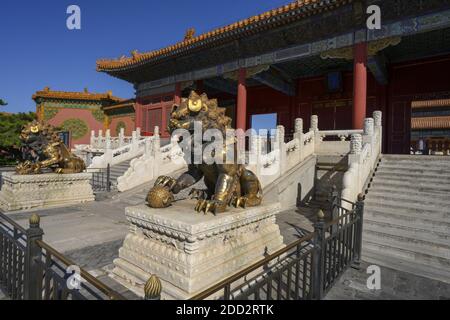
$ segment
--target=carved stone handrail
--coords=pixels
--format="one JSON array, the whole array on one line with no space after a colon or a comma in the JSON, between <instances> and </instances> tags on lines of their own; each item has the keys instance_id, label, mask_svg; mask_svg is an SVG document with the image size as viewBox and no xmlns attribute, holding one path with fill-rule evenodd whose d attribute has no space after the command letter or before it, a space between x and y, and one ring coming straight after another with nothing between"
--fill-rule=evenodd
<instances>
[{"instance_id":1,"label":"carved stone handrail","mask_svg":"<svg viewBox=\"0 0 450 320\"><path fill-rule=\"evenodd\" d=\"M292 140L285 142L285 132L284 127L278 125L275 135L271 137L271 152L267 153L264 147L267 143L267 136L251 135L250 140L250 149L246 156L248 160L246 166L258 176L263 187L274 181L286 172L312 155L325 152L332 154L349 155L349 170L344 177L344 192L350 201L355 201L357 196L374 165L381 151L382 130L381 125L381 113L377 112L373 114L376 121L368 119L365 130L331 130L319 131L318 116L313 116L311 121L313 125L309 132L303 133L303 119L295 119L295 130ZM137 143L144 150L141 157L132 160L130 167L123 176L118 178L118 191L124 191L150 181L160 175L168 174L186 167L182 151L175 138L167 145L161 148L158 134L150 139ZM322 137L333 136L341 137L341 141L323 141ZM352 137L352 141L347 141L348 137Z\"/></svg>"},{"instance_id":2,"label":"carved stone handrail","mask_svg":"<svg viewBox=\"0 0 450 320\"><path fill-rule=\"evenodd\" d=\"M349 162L349 168L345 173L343 179L343 183L342 198L351 201L356 201L358 194L364 191L363 189L367 181L375 168L377 162L381 153L382 147L382 140L381 111L375 111L372 118L366 118L364 125L364 130L360 133L356 133L352 134L352 139L350 147ZM343 202L342 207L349 205Z\"/></svg>"},{"instance_id":3,"label":"carved stone handrail","mask_svg":"<svg viewBox=\"0 0 450 320\"><path fill-rule=\"evenodd\" d=\"M99 132L99 136L95 139L105 140L105 149L103 154L93 158L89 168L106 168L108 165L113 166L125 161L130 160L144 154L148 142L154 138L152 137L141 137L139 128L135 131L133 131L131 139L123 136L123 127L116 141L111 139L108 129L105 139L101 137L101 129ZM91 139L91 143L95 141L94 132L92 132ZM120 146L116 148L113 147L117 142Z\"/></svg>"}]
</instances>

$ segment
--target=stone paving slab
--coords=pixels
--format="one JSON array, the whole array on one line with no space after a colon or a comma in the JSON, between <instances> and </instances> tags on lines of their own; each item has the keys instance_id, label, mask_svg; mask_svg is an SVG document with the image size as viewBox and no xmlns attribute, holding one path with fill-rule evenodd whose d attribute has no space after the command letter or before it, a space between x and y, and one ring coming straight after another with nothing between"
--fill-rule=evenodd
<instances>
[{"instance_id":1,"label":"stone paving slab","mask_svg":"<svg viewBox=\"0 0 450 320\"><path fill-rule=\"evenodd\" d=\"M359 270L350 268L344 273L332 289L326 295L325 300L446 300L450 299L450 285L442 282L381 266L381 290L369 290L366 283L369 276L367 272L367 268L370 264L363 262Z\"/></svg>"}]
</instances>

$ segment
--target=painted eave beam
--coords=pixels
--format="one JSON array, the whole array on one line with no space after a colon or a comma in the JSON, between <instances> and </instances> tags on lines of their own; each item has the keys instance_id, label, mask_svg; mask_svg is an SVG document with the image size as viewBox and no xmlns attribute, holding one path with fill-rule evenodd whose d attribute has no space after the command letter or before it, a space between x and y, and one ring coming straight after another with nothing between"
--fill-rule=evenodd
<instances>
[{"instance_id":1,"label":"painted eave beam","mask_svg":"<svg viewBox=\"0 0 450 320\"><path fill-rule=\"evenodd\" d=\"M369 69L378 83L382 85L387 85L388 83L388 78L389 80L388 73L386 64L386 60L384 56L385 55L378 54L377 55L369 57L367 63L367 65Z\"/></svg>"},{"instance_id":2,"label":"painted eave beam","mask_svg":"<svg viewBox=\"0 0 450 320\"><path fill-rule=\"evenodd\" d=\"M286 95L291 96L295 96L295 86L291 83L284 80L279 77L275 76L272 72L268 71L264 72L254 75L252 78L265 85Z\"/></svg>"},{"instance_id":3,"label":"painted eave beam","mask_svg":"<svg viewBox=\"0 0 450 320\"><path fill-rule=\"evenodd\" d=\"M237 85L235 85L231 82L225 79L217 78L212 78L210 79L205 79L204 81L204 85L217 90L223 92L233 95L237 95Z\"/></svg>"}]
</instances>

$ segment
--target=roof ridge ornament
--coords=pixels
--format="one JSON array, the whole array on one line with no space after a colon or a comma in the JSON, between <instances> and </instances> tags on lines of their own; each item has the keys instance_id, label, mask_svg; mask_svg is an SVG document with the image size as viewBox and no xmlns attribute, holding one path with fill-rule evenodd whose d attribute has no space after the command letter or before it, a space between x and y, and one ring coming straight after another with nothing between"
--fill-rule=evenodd
<instances>
[{"instance_id":1,"label":"roof ridge ornament","mask_svg":"<svg viewBox=\"0 0 450 320\"><path fill-rule=\"evenodd\" d=\"M184 41L191 40L195 37L195 28L190 28L186 30L184 38Z\"/></svg>"}]
</instances>

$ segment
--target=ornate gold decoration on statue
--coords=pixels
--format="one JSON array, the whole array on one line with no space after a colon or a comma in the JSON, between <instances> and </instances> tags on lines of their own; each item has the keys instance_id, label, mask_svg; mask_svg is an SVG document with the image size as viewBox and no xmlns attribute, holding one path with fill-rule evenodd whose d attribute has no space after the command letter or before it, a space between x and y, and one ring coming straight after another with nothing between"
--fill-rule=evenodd
<instances>
[{"instance_id":1,"label":"ornate gold decoration on statue","mask_svg":"<svg viewBox=\"0 0 450 320\"><path fill-rule=\"evenodd\" d=\"M260 182L254 173L246 169L243 164L237 164L235 160L234 163L190 164L187 171L177 179L165 176L159 176L147 197L149 206L158 208L163 207L170 197L168 191L173 195L192 186L203 178L207 189L191 189L190 197L198 200L194 208L198 212L211 213L225 212L228 206L242 207L259 205L262 200L262 190ZM230 128L231 119L225 115L225 108L220 108L216 99L208 99L206 94L199 95L193 90L187 98L182 98L180 105L173 105L168 130L172 132L177 129L184 129L193 131L194 121L202 122L203 130L218 129L222 133L224 142L224 149L232 147L237 155L236 139L227 139L226 130ZM211 141L204 141L202 145L206 146ZM226 154L222 153L225 161Z\"/></svg>"},{"instance_id":2,"label":"ornate gold decoration on statue","mask_svg":"<svg viewBox=\"0 0 450 320\"><path fill-rule=\"evenodd\" d=\"M159 185L155 185L149 192L147 196L147 201L150 207L155 208L165 208L171 205L171 204L174 200L174 197L172 193L168 187L164 187Z\"/></svg>"},{"instance_id":3,"label":"ornate gold decoration on statue","mask_svg":"<svg viewBox=\"0 0 450 320\"><path fill-rule=\"evenodd\" d=\"M144 287L144 291L145 297L148 300L156 299L160 297L162 289L162 285L160 280L159 279L156 275L151 275L151 276L146 283Z\"/></svg>"},{"instance_id":4,"label":"ornate gold decoration on statue","mask_svg":"<svg viewBox=\"0 0 450 320\"><path fill-rule=\"evenodd\" d=\"M198 97L193 98L189 98L188 103L188 107L190 111L195 112L199 112L202 108L202 101L200 97Z\"/></svg>"},{"instance_id":5,"label":"ornate gold decoration on statue","mask_svg":"<svg viewBox=\"0 0 450 320\"><path fill-rule=\"evenodd\" d=\"M43 122L33 121L23 127L20 136L26 158L23 162L19 163L16 167L16 172L21 175L30 174L38 174L42 173L42 169L47 168L51 169L56 173L78 173L85 170L85 165L82 159L78 158L70 152L59 137L54 127Z\"/></svg>"}]
</instances>

